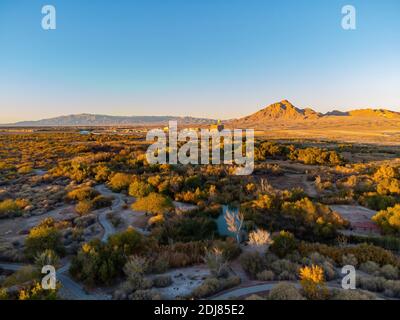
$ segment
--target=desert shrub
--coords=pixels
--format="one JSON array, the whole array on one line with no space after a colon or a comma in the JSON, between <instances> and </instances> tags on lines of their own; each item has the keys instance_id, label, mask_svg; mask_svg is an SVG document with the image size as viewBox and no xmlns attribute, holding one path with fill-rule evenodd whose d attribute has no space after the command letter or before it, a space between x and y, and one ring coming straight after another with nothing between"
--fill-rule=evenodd
<instances>
[{"instance_id":1,"label":"desert shrub","mask_svg":"<svg viewBox=\"0 0 400 320\"><path fill-rule=\"evenodd\" d=\"M209 217L203 216L193 216L193 217L182 215L178 215L166 220L165 222L154 229L152 234L157 238L160 243L167 243L172 240L178 242L184 242L205 240L214 238L217 228L215 221Z\"/></svg>"},{"instance_id":2,"label":"desert shrub","mask_svg":"<svg viewBox=\"0 0 400 320\"><path fill-rule=\"evenodd\" d=\"M369 292L357 290L334 290L331 299L334 300L375 300L376 296L373 294Z\"/></svg>"},{"instance_id":3,"label":"desert shrub","mask_svg":"<svg viewBox=\"0 0 400 320\"><path fill-rule=\"evenodd\" d=\"M375 292L382 292L385 290L385 286L386 280L382 277L357 277L357 286L362 289Z\"/></svg>"},{"instance_id":4,"label":"desert shrub","mask_svg":"<svg viewBox=\"0 0 400 320\"><path fill-rule=\"evenodd\" d=\"M384 287L385 288L384 295L389 297L396 298L400 298L400 281L390 280L389 280L385 282Z\"/></svg>"},{"instance_id":5,"label":"desert shrub","mask_svg":"<svg viewBox=\"0 0 400 320\"><path fill-rule=\"evenodd\" d=\"M104 195L99 195L92 199L91 204L92 202L92 206L95 210L108 207L111 207L112 203L112 199L108 197L102 196Z\"/></svg>"},{"instance_id":6,"label":"desert shrub","mask_svg":"<svg viewBox=\"0 0 400 320\"><path fill-rule=\"evenodd\" d=\"M309 259L311 263L311 264L315 264L320 265L324 263L327 259L326 257L317 252L313 252L309 255Z\"/></svg>"},{"instance_id":7,"label":"desert shrub","mask_svg":"<svg viewBox=\"0 0 400 320\"><path fill-rule=\"evenodd\" d=\"M270 270L265 270L261 272L259 272L256 276L257 280L264 281L270 281L274 280L275 276L274 272Z\"/></svg>"},{"instance_id":8,"label":"desert shrub","mask_svg":"<svg viewBox=\"0 0 400 320\"><path fill-rule=\"evenodd\" d=\"M350 236L350 242L355 243L367 243L384 248L385 249L395 251L400 251L400 238L393 236L382 236L378 237L362 236L356 236L352 235L354 236Z\"/></svg>"},{"instance_id":9,"label":"desert shrub","mask_svg":"<svg viewBox=\"0 0 400 320\"><path fill-rule=\"evenodd\" d=\"M335 268L333 264L328 261L325 261L320 265L322 268L324 272L324 276L327 281L330 281L335 279L338 278L339 275Z\"/></svg>"},{"instance_id":10,"label":"desert shrub","mask_svg":"<svg viewBox=\"0 0 400 320\"><path fill-rule=\"evenodd\" d=\"M380 270L380 266L376 263L372 261L368 261L363 263L360 265L360 270L361 270L369 274L374 275L379 275Z\"/></svg>"},{"instance_id":11,"label":"desert shrub","mask_svg":"<svg viewBox=\"0 0 400 320\"><path fill-rule=\"evenodd\" d=\"M318 148L312 147L302 149L296 149L291 152L289 156L290 160L296 160L305 164L317 165L315 164L337 165L342 164L343 160L339 154L335 151L329 151Z\"/></svg>"},{"instance_id":12,"label":"desert shrub","mask_svg":"<svg viewBox=\"0 0 400 320\"><path fill-rule=\"evenodd\" d=\"M122 275L123 268L126 263L129 256L138 255L144 252L147 248L147 244L144 240L142 235L132 228L130 228L125 231L111 236L105 244L98 239L94 239L88 243L83 244L81 248L71 262L70 272L75 278L84 282L89 285L100 284L111 284L115 278Z\"/></svg>"},{"instance_id":13,"label":"desert shrub","mask_svg":"<svg viewBox=\"0 0 400 320\"><path fill-rule=\"evenodd\" d=\"M99 165L94 169L95 175L95 180L99 182L104 182L108 180L111 172L109 168L108 167L103 165Z\"/></svg>"},{"instance_id":14,"label":"desert shrub","mask_svg":"<svg viewBox=\"0 0 400 320\"><path fill-rule=\"evenodd\" d=\"M282 271L277 277L279 281L295 281L297 278L296 274L288 272L289 271Z\"/></svg>"},{"instance_id":15,"label":"desert shrub","mask_svg":"<svg viewBox=\"0 0 400 320\"><path fill-rule=\"evenodd\" d=\"M396 203L396 198L392 196L388 195L374 194L370 195L360 197L360 200L361 204L373 210L385 210L389 207L393 207Z\"/></svg>"},{"instance_id":16,"label":"desert shrub","mask_svg":"<svg viewBox=\"0 0 400 320\"><path fill-rule=\"evenodd\" d=\"M325 279L329 281L337 278L338 274L335 268L331 259L326 257L322 255L317 252L312 252L308 257L301 259L301 263L308 266L317 265L321 267L323 269L324 273Z\"/></svg>"},{"instance_id":17,"label":"desert shrub","mask_svg":"<svg viewBox=\"0 0 400 320\"><path fill-rule=\"evenodd\" d=\"M228 238L224 241L218 240L214 241L214 246L222 251L224 258L229 261L234 259L238 257L239 256L241 252L241 248L233 238Z\"/></svg>"},{"instance_id":18,"label":"desert shrub","mask_svg":"<svg viewBox=\"0 0 400 320\"><path fill-rule=\"evenodd\" d=\"M304 298L300 292L293 284L289 283L281 282L283 283L279 283L269 292L268 299L271 300L304 300Z\"/></svg>"},{"instance_id":19,"label":"desert shrub","mask_svg":"<svg viewBox=\"0 0 400 320\"><path fill-rule=\"evenodd\" d=\"M269 232L266 231L261 229L256 229L258 230L251 231L249 234L249 242L248 240L249 245L256 246L261 246L270 245L272 242L272 240Z\"/></svg>"},{"instance_id":20,"label":"desert shrub","mask_svg":"<svg viewBox=\"0 0 400 320\"><path fill-rule=\"evenodd\" d=\"M162 255L168 263L170 268L175 268L184 267L205 262L203 259L207 250L210 246L210 243L205 241L195 241L197 242L178 243L167 245L162 245L158 247L155 253Z\"/></svg>"},{"instance_id":21,"label":"desert shrub","mask_svg":"<svg viewBox=\"0 0 400 320\"><path fill-rule=\"evenodd\" d=\"M137 198L141 198L149 195L150 193L154 191L154 188L149 184L145 182L141 182L140 180L134 180L129 186L129 195Z\"/></svg>"},{"instance_id":22,"label":"desert shrub","mask_svg":"<svg viewBox=\"0 0 400 320\"><path fill-rule=\"evenodd\" d=\"M62 244L61 235L60 231L55 227L55 221L51 218L46 218L40 222L37 226L32 228L29 233L25 241L25 253L28 258L32 258L46 250L53 250L57 255L63 255L65 250Z\"/></svg>"},{"instance_id":23,"label":"desert shrub","mask_svg":"<svg viewBox=\"0 0 400 320\"><path fill-rule=\"evenodd\" d=\"M389 265L384 265L380 270L380 275L389 280L394 280L398 279L399 275L399 270L398 268L388 264Z\"/></svg>"},{"instance_id":24,"label":"desert shrub","mask_svg":"<svg viewBox=\"0 0 400 320\"><path fill-rule=\"evenodd\" d=\"M123 173L116 173L110 178L108 186L114 191L119 192L123 190L127 190L130 184L132 179L131 175Z\"/></svg>"},{"instance_id":25,"label":"desert shrub","mask_svg":"<svg viewBox=\"0 0 400 320\"><path fill-rule=\"evenodd\" d=\"M40 272L35 266L29 265L28 266L24 266L9 276L5 278L2 284L5 287L10 287L16 285L20 285L33 280L39 277L40 273Z\"/></svg>"},{"instance_id":26,"label":"desert shrub","mask_svg":"<svg viewBox=\"0 0 400 320\"><path fill-rule=\"evenodd\" d=\"M113 299L116 300L124 300L128 299L129 294L136 290L135 289L134 285L129 282L130 281L125 281L124 283L123 281L113 293Z\"/></svg>"},{"instance_id":27,"label":"desert shrub","mask_svg":"<svg viewBox=\"0 0 400 320\"><path fill-rule=\"evenodd\" d=\"M302 258L298 251L296 250L292 252L285 256L285 259L287 259L291 261L296 263L300 262Z\"/></svg>"},{"instance_id":28,"label":"desert shrub","mask_svg":"<svg viewBox=\"0 0 400 320\"><path fill-rule=\"evenodd\" d=\"M358 263L358 261L354 254L346 254L342 256L342 265L351 265L355 267L357 267Z\"/></svg>"},{"instance_id":29,"label":"desert shrub","mask_svg":"<svg viewBox=\"0 0 400 320\"><path fill-rule=\"evenodd\" d=\"M255 251L256 252L247 252L243 253L240 257L240 262L242 267L251 277L255 278L257 274L263 271L266 267L266 262L262 255L259 253Z\"/></svg>"},{"instance_id":30,"label":"desert shrub","mask_svg":"<svg viewBox=\"0 0 400 320\"><path fill-rule=\"evenodd\" d=\"M91 201L89 200L81 200L83 201L79 201L75 207L76 212L80 215L85 215L89 213L93 210L93 206Z\"/></svg>"},{"instance_id":31,"label":"desert shrub","mask_svg":"<svg viewBox=\"0 0 400 320\"><path fill-rule=\"evenodd\" d=\"M35 265L39 268L37 269L41 270L43 266L47 265L51 265L55 267L58 266L59 261L59 257L57 255L53 250L48 249L35 256Z\"/></svg>"},{"instance_id":32,"label":"desert shrub","mask_svg":"<svg viewBox=\"0 0 400 320\"><path fill-rule=\"evenodd\" d=\"M161 276L154 277L153 280L153 286L157 288L161 288L170 286L173 282L171 276L165 275L159 275Z\"/></svg>"},{"instance_id":33,"label":"desert shrub","mask_svg":"<svg viewBox=\"0 0 400 320\"><path fill-rule=\"evenodd\" d=\"M20 174L27 174L32 172L33 170L32 166L30 165L24 165L20 167L17 172Z\"/></svg>"},{"instance_id":34,"label":"desert shrub","mask_svg":"<svg viewBox=\"0 0 400 320\"><path fill-rule=\"evenodd\" d=\"M87 215L80 216L74 219L74 223L77 228L86 228L95 223L96 221L96 216L93 214L85 214ZM75 229L76 231L76 228Z\"/></svg>"},{"instance_id":35,"label":"desert shrub","mask_svg":"<svg viewBox=\"0 0 400 320\"><path fill-rule=\"evenodd\" d=\"M11 215L17 215L21 214L21 208L22 207L18 206L17 202L11 199L7 199L0 202L0 218L5 217L7 217Z\"/></svg>"},{"instance_id":36,"label":"desert shrub","mask_svg":"<svg viewBox=\"0 0 400 320\"><path fill-rule=\"evenodd\" d=\"M282 259L274 261L271 265L271 268L278 277L282 275L282 279L287 278L286 280L295 280L300 266L294 263L289 260L283 259Z\"/></svg>"},{"instance_id":37,"label":"desert shrub","mask_svg":"<svg viewBox=\"0 0 400 320\"><path fill-rule=\"evenodd\" d=\"M392 234L396 235L400 234L400 204L398 204L393 207L390 207L385 210L382 210L372 217L372 220L377 223L384 233L388 234Z\"/></svg>"},{"instance_id":38,"label":"desert shrub","mask_svg":"<svg viewBox=\"0 0 400 320\"><path fill-rule=\"evenodd\" d=\"M159 253L161 254L157 254L151 261L149 265L150 271L152 273L162 273L167 271L169 267L169 260L166 253Z\"/></svg>"},{"instance_id":39,"label":"desert shrub","mask_svg":"<svg viewBox=\"0 0 400 320\"><path fill-rule=\"evenodd\" d=\"M88 285L103 284L111 284L112 280L121 274L122 267L126 259L121 256L118 257L114 252L112 252L108 246L96 239L88 243L84 244L72 261L71 266L69 271L72 276Z\"/></svg>"},{"instance_id":40,"label":"desert shrub","mask_svg":"<svg viewBox=\"0 0 400 320\"><path fill-rule=\"evenodd\" d=\"M10 298L6 289L4 288L0 288L0 301L3 300L9 300Z\"/></svg>"},{"instance_id":41,"label":"desert shrub","mask_svg":"<svg viewBox=\"0 0 400 320\"><path fill-rule=\"evenodd\" d=\"M322 268L316 265L312 265L311 267L306 266L300 269L300 277L301 281L300 281L304 294L308 299L313 300L322 300L328 298L328 291L325 284L324 271Z\"/></svg>"},{"instance_id":42,"label":"desert shrub","mask_svg":"<svg viewBox=\"0 0 400 320\"><path fill-rule=\"evenodd\" d=\"M31 286L30 284L27 288L23 288L19 291L18 295L18 299L21 300L53 300L57 299L57 294L58 288L54 289L46 290L48 289L43 289L41 285L38 281L35 281Z\"/></svg>"},{"instance_id":43,"label":"desert shrub","mask_svg":"<svg viewBox=\"0 0 400 320\"><path fill-rule=\"evenodd\" d=\"M400 192L400 181L397 179L393 178L389 178L387 179L383 179L378 182L376 188L377 193L381 195L399 194Z\"/></svg>"},{"instance_id":44,"label":"desert shrub","mask_svg":"<svg viewBox=\"0 0 400 320\"><path fill-rule=\"evenodd\" d=\"M165 222L165 218L163 214L158 214L149 218L148 223L149 226L156 226L164 222Z\"/></svg>"},{"instance_id":45,"label":"desert shrub","mask_svg":"<svg viewBox=\"0 0 400 320\"><path fill-rule=\"evenodd\" d=\"M214 294L220 291L221 289L220 280L216 278L208 278L199 286L192 291L191 295L195 298L203 298Z\"/></svg>"},{"instance_id":46,"label":"desert shrub","mask_svg":"<svg viewBox=\"0 0 400 320\"><path fill-rule=\"evenodd\" d=\"M296 240L293 234L289 232L283 231L281 231L278 235L273 238L273 242L271 246L270 247L270 251L274 253L279 257L282 258L286 256L288 254L296 250L297 246Z\"/></svg>"},{"instance_id":47,"label":"desert shrub","mask_svg":"<svg viewBox=\"0 0 400 320\"><path fill-rule=\"evenodd\" d=\"M127 281L131 284L131 287L135 290L144 289L148 286L147 281L143 276L148 271L149 267L149 261L147 258L134 255L129 257L123 268L124 273L127 277Z\"/></svg>"},{"instance_id":48,"label":"desert shrub","mask_svg":"<svg viewBox=\"0 0 400 320\"><path fill-rule=\"evenodd\" d=\"M233 276L225 279L210 278L206 279L199 287L195 288L191 294L192 297L198 299L208 297L221 291L235 286L239 285L241 281L240 277Z\"/></svg>"},{"instance_id":49,"label":"desert shrub","mask_svg":"<svg viewBox=\"0 0 400 320\"><path fill-rule=\"evenodd\" d=\"M255 157L256 161L263 161L267 158L286 158L287 154L289 153L289 149L287 146L275 143L275 142L266 141L261 143L257 146L255 148Z\"/></svg>"},{"instance_id":50,"label":"desert shrub","mask_svg":"<svg viewBox=\"0 0 400 320\"><path fill-rule=\"evenodd\" d=\"M210 270L212 276L218 278L222 277L226 277L229 273L228 266L228 264L223 254L222 250L215 247L208 251L207 252L204 259L207 265Z\"/></svg>"},{"instance_id":51,"label":"desert shrub","mask_svg":"<svg viewBox=\"0 0 400 320\"><path fill-rule=\"evenodd\" d=\"M269 270L271 266L274 261L279 260L279 258L274 254L268 251L267 251L265 255L264 256L265 262L267 266L267 267Z\"/></svg>"},{"instance_id":52,"label":"desert shrub","mask_svg":"<svg viewBox=\"0 0 400 320\"><path fill-rule=\"evenodd\" d=\"M126 263L123 268L124 272L128 279L134 278L138 275L142 275L146 273L148 271L149 267L149 262L147 258L136 255L131 255L128 259Z\"/></svg>"},{"instance_id":53,"label":"desert shrub","mask_svg":"<svg viewBox=\"0 0 400 320\"><path fill-rule=\"evenodd\" d=\"M151 290L136 290L136 291L132 293L129 297L131 300L161 300L161 295L155 291Z\"/></svg>"},{"instance_id":54,"label":"desert shrub","mask_svg":"<svg viewBox=\"0 0 400 320\"><path fill-rule=\"evenodd\" d=\"M399 266L400 262L398 257L391 252L382 248L373 245L367 244L361 244L359 245L346 247L330 246L323 244L302 242L298 248L299 251L302 256L306 256L313 252L318 252L325 256L330 257L336 264L341 264L343 255L348 254L353 254L356 258L359 264L369 261L377 262L380 265L391 264L395 266Z\"/></svg>"},{"instance_id":55,"label":"desert shrub","mask_svg":"<svg viewBox=\"0 0 400 320\"><path fill-rule=\"evenodd\" d=\"M94 198L99 195L99 192L94 189L90 187L82 187L71 191L67 194L67 198L71 200L80 201L86 200L90 200Z\"/></svg>"},{"instance_id":56,"label":"desert shrub","mask_svg":"<svg viewBox=\"0 0 400 320\"><path fill-rule=\"evenodd\" d=\"M387 165L383 165L379 167L378 167L373 176L373 179L378 182L384 179L389 179L398 177L398 169L397 171L394 167Z\"/></svg>"},{"instance_id":57,"label":"desert shrub","mask_svg":"<svg viewBox=\"0 0 400 320\"><path fill-rule=\"evenodd\" d=\"M313 238L331 239L335 237L338 229L348 226L348 222L341 217L340 215L333 211L327 206L320 203L315 203L307 197L294 202L286 201L281 205L281 214L292 220L293 222L306 228L307 233L303 232L306 236L308 232L311 234ZM293 229L298 233L300 232L296 229Z\"/></svg>"},{"instance_id":58,"label":"desert shrub","mask_svg":"<svg viewBox=\"0 0 400 320\"><path fill-rule=\"evenodd\" d=\"M139 254L145 251L146 247L146 243L145 240L141 234L133 228L129 228L122 232L111 235L108 240L107 244L114 249L121 252L125 257L129 256L133 254Z\"/></svg>"}]
</instances>

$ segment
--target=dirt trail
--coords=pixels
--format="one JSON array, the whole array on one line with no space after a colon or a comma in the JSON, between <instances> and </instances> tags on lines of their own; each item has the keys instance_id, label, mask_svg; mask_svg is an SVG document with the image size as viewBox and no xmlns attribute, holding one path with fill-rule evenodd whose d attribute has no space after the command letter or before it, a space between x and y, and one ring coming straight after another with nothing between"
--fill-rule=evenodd
<instances>
[{"instance_id":1,"label":"dirt trail","mask_svg":"<svg viewBox=\"0 0 400 320\"><path fill-rule=\"evenodd\" d=\"M101 294L97 294L87 293L80 284L76 282L67 274L66 274L69 269L70 264L69 262L59 269L56 273L56 279L62 283L62 290L70 299L79 300L108 300L111 298L109 295ZM17 271L25 266L23 264L7 263L0 263L0 268L7 270L13 271Z\"/></svg>"}]
</instances>

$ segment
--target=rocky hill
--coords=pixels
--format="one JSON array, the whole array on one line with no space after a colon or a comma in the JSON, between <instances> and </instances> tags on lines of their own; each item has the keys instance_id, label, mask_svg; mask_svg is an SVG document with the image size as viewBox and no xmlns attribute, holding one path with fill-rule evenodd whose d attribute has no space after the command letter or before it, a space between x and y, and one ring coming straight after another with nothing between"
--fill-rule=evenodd
<instances>
[{"instance_id":1,"label":"rocky hill","mask_svg":"<svg viewBox=\"0 0 400 320\"><path fill-rule=\"evenodd\" d=\"M301 109L296 107L287 100L282 100L282 101L272 104L264 108L257 112L245 117L229 121L229 123L236 125L243 125L247 127L250 125L257 127L260 125L273 123L276 124L282 123L283 124L302 122L306 123L311 122L319 122L356 121L378 121L388 119L400 120L400 113L384 109L358 109L345 112L335 110L324 114L317 112L310 108Z\"/></svg>"},{"instance_id":2,"label":"rocky hill","mask_svg":"<svg viewBox=\"0 0 400 320\"><path fill-rule=\"evenodd\" d=\"M283 101L272 104L265 108L253 114L237 120L235 121L246 123L257 123L269 121L274 120L285 120L285 121L313 119L317 119L322 116L311 108L301 109L295 107L288 100L283 100Z\"/></svg>"}]
</instances>

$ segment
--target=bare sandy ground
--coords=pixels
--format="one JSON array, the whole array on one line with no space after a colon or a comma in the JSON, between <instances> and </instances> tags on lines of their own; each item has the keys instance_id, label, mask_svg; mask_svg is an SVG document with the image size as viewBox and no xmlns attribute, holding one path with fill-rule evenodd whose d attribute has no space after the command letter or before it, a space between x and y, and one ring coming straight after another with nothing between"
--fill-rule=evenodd
<instances>
[{"instance_id":1,"label":"bare sandy ground","mask_svg":"<svg viewBox=\"0 0 400 320\"><path fill-rule=\"evenodd\" d=\"M290 174L286 173L285 175L274 177L268 177L268 181L274 188L283 190L284 188L289 190L293 188L302 188L306 194L310 197L316 197L318 194L316 190L313 182L307 180L307 176L304 174Z\"/></svg>"},{"instance_id":2,"label":"bare sandy ground","mask_svg":"<svg viewBox=\"0 0 400 320\"><path fill-rule=\"evenodd\" d=\"M199 265L186 268L173 269L163 274L171 276L173 283L169 286L164 288L160 288L156 289L161 295L165 299L171 300L176 298L185 296L189 294L197 287L202 283L207 276L209 276L209 271L205 265Z\"/></svg>"},{"instance_id":3,"label":"bare sandy ground","mask_svg":"<svg viewBox=\"0 0 400 320\"><path fill-rule=\"evenodd\" d=\"M353 230L349 232L355 234L372 235L380 235L379 230L377 226L371 219L377 212L364 207L356 205L331 205L330 208L335 211L339 213L342 217L349 221Z\"/></svg>"},{"instance_id":4,"label":"bare sandy ground","mask_svg":"<svg viewBox=\"0 0 400 320\"><path fill-rule=\"evenodd\" d=\"M65 206L55 209L44 214L34 216L26 217L21 217L5 219L2 219L0 225L0 239L6 239L10 242L25 237L24 233L30 229L35 226L44 219L50 217L57 221L66 220L76 216L74 212L73 206Z\"/></svg>"}]
</instances>

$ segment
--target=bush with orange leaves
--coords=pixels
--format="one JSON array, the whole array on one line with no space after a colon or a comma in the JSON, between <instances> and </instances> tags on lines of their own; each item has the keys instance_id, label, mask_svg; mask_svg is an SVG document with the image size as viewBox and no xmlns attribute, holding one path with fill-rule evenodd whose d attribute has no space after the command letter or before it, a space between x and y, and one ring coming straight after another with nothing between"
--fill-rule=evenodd
<instances>
[{"instance_id":1,"label":"bush with orange leaves","mask_svg":"<svg viewBox=\"0 0 400 320\"><path fill-rule=\"evenodd\" d=\"M312 265L311 267L307 266L299 269L300 277L301 281L300 281L304 294L308 299L313 300L322 300L327 298L329 293L325 285L324 270L320 266L316 265Z\"/></svg>"}]
</instances>

